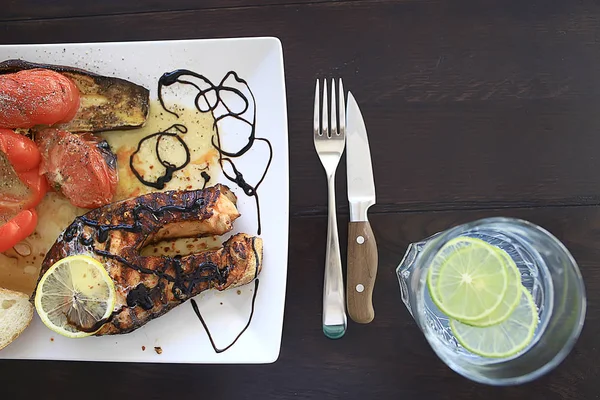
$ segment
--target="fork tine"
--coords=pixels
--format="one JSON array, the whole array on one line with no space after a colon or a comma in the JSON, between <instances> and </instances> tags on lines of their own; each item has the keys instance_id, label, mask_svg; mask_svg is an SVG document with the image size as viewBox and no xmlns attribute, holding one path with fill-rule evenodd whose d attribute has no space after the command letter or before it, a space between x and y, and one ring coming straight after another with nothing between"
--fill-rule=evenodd
<instances>
[{"instance_id":1,"label":"fork tine","mask_svg":"<svg viewBox=\"0 0 600 400\"><path fill-rule=\"evenodd\" d=\"M344 137L346 130L346 108L345 103L343 83L341 77L339 80L339 122L340 127L339 132L340 136Z\"/></svg>"},{"instance_id":2,"label":"fork tine","mask_svg":"<svg viewBox=\"0 0 600 400\"><path fill-rule=\"evenodd\" d=\"M314 111L314 135L315 137L320 136L320 131L319 110L320 106L319 101L319 79L317 79L316 82L315 90Z\"/></svg>"},{"instance_id":3,"label":"fork tine","mask_svg":"<svg viewBox=\"0 0 600 400\"><path fill-rule=\"evenodd\" d=\"M336 100L335 81L336 80L332 79L331 84L331 136L338 136L337 127L337 113Z\"/></svg>"},{"instance_id":4,"label":"fork tine","mask_svg":"<svg viewBox=\"0 0 600 400\"><path fill-rule=\"evenodd\" d=\"M324 89L323 90L322 113L322 134L327 137L329 137L329 123L328 108L327 85L327 81L325 78L323 85Z\"/></svg>"}]
</instances>

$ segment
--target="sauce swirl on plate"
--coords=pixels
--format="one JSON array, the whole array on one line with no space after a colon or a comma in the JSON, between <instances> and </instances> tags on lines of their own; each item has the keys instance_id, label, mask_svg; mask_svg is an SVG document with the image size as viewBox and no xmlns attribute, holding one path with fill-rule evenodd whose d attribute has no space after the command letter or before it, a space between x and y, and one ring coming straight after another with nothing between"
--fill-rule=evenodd
<instances>
[{"instance_id":1,"label":"sauce swirl on plate","mask_svg":"<svg viewBox=\"0 0 600 400\"><path fill-rule=\"evenodd\" d=\"M158 95L161 106L169 113L179 117L177 113L167 108L164 101L162 91L163 87L171 86L177 83L194 87L197 91L194 101L196 108L201 112L210 112L214 119L215 138L213 137L212 143L219 153L219 163L227 179L237 184L244 192L248 196L254 197L256 201L258 225L258 234L261 235L261 226L260 203L258 193L258 189L265 177L272 161L273 151L270 141L266 138L256 137L256 107L255 98L247 82L241 78L233 71L228 72L222 80L216 86L207 77L186 69L179 69L171 72L164 73L159 80L158 87ZM252 185L246 181L243 174L236 166L232 159L241 157L251 149L257 140L266 143L269 150L268 162L261 177L257 183ZM230 151L223 148L219 128L219 122L227 118L232 118L248 126L250 131L247 141L241 148L234 151ZM232 106L224 97L225 93L231 95L243 101L244 107L239 111L234 111ZM243 91L227 83L231 79L241 85L249 92L252 104ZM203 87L185 78L189 76L199 80ZM233 174L227 172L224 166L226 162L232 170ZM251 114L250 118L247 114Z\"/></svg>"},{"instance_id":2,"label":"sauce swirl on plate","mask_svg":"<svg viewBox=\"0 0 600 400\"><path fill-rule=\"evenodd\" d=\"M257 210L258 235L261 234L261 219L258 189L264 179L271 164L273 153L272 145L268 139L256 136L256 109L255 98L246 81L233 71L228 72L218 84L213 84L207 77L186 69L180 69L162 74L158 84L158 97L161 107L167 112L179 118L179 114L168 108L163 97L163 88L179 84L191 86L196 90L194 105L199 112L211 114L214 120L213 128L215 132L211 142L219 154L219 164L226 178L240 187L246 195L255 198ZM176 172L184 168L190 161L190 150L181 136L189 131L185 125L177 123L163 131L153 133L141 139L136 150L130 157L131 170L140 182L156 189L163 189ZM268 161L257 183L253 185L248 182L233 160L242 158L257 142L265 143L268 149ZM157 138L155 147L156 157L165 172L154 181L147 180L135 169L134 158L139 152L144 142L153 138ZM221 139L219 123L229 118L240 122L250 131L247 140L239 149L225 149ZM221 349L217 347L195 300L191 299L192 308L203 326L216 353L224 352L234 345L250 325L254 313L259 281L255 275L255 285L251 305L251 311L246 325L229 345ZM209 270L211 274L194 277L183 277L175 280L174 285L184 292L199 281L215 279L219 282L226 279L228 270L222 271L212 265L206 265L201 270ZM184 148L186 155L185 162L176 164L167 160L168 154L161 154L160 141L166 138L173 138ZM150 295L145 287L139 287L130 293L131 297L127 299L128 303L140 305L151 304L149 300ZM99 238L103 239L111 227L105 226L96 226ZM243 104L242 110L234 111L234 105L227 101L233 97ZM201 174L205 188L211 177L204 170ZM137 266L124 264L142 273L151 273ZM239 84L249 93L250 97L246 96L243 90L232 85ZM100 250L95 250L98 254L117 258ZM131 226L121 226L120 229L136 229L135 224ZM229 166L230 172L226 170L225 165ZM166 281L174 279L169 276ZM189 80L193 77L196 81Z\"/></svg>"}]
</instances>

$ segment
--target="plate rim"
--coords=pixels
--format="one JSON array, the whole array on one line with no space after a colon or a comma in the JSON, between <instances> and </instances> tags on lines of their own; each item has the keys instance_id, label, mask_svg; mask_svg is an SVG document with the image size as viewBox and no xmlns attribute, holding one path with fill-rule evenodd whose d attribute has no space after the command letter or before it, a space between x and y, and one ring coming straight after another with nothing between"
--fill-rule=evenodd
<instances>
[{"instance_id":1,"label":"plate rim","mask_svg":"<svg viewBox=\"0 0 600 400\"><path fill-rule=\"evenodd\" d=\"M282 302L277 315L279 333L277 343L273 345L273 352L267 352L267 357L259 359L243 361L232 361L224 360L220 361L198 360L170 360L162 361L158 359L138 360L115 360L86 358L18 356L6 357L0 350L0 360L44 361L57 362L91 362L114 363L132 363L185 364L210 365L227 364L231 365L270 364L277 362L281 354L286 306L289 261L290 225L290 207L289 122L285 62L283 43L279 37L268 35L259 35L257 36L249 36L214 38L167 39L149 40L142 39L136 40L72 42L63 42L45 43L41 42L16 44L0 44L0 49L33 48L78 47L80 48L94 46L109 47L123 45L131 45L142 44L146 45L218 43L238 42L267 42L277 53L277 69L281 74L281 79L277 84L277 89L275 93L280 99L283 111L280 116L283 122L283 128L280 133L283 143L280 154L282 166L285 170L285 180L279 184L281 189L284 193L284 214L280 220L283 225L281 231L286 233L281 243L284 248L285 261L283 266L282 279L278 284L282 286ZM34 309L34 319L39 317Z\"/></svg>"}]
</instances>

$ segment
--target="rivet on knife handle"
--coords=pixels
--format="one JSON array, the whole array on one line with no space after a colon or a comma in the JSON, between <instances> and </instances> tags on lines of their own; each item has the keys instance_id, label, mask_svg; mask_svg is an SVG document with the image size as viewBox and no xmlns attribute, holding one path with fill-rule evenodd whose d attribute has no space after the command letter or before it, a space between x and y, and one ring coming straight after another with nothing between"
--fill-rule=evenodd
<instances>
[{"instance_id":1,"label":"rivet on knife handle","mask_svg":"<svg viewBox=\"0 0 600 400\"><path fill-rule=\"evenodd\" d=\"M358 323L369 323L373 320L375 315L372 298L377 272L378 261L377 244L370 225L368 221L349 222L348 231L347 283L347 299L348 313L352 320Z\"/></svg>"}]
</instances>

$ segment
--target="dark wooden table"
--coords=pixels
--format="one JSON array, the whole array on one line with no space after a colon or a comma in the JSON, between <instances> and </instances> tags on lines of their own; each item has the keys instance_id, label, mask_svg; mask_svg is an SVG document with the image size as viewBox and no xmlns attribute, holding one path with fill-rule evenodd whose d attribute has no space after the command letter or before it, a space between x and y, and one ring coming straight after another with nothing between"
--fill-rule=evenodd
<instances>
[{"instance_id":1,"label":"dark wooden table","mask_svg":"<svg viewBox=\"0 0 600 400\"><path fill-rule=\"evenodd\" d=\"M262 399L342 398L353 399L600 399L600 102L600 6L590 1L506 0L431 1L223 0L141 0L135 1L3 0L0 9L0 43L74 42L265 36L278 36L283 43L289 107L291 214L288 286L282 346L279 360L273 365L244 366L166 365L58 362L0 361L1 399L77 397L131 398ZM409 243L461 222L494 215L522 217L548 229L567 245L580 265L587 286L588 312L582 335L568 358L555 370L533 383L511 388L494 388L473 383L452 372L435 356L401 302L394 270ZM335 342L324 337L321 330L321 299L326 230L326 180L312 143L311 120L315 77L341 77L359 100L368 127L379 203L370 210L380 253L379 273L374 298L377 318L367 326L350 323L346 337ZM345 193L345 167L338 169L338 196L340 235L344 254L348 208Z\"/></svg>"}]
</instances>

